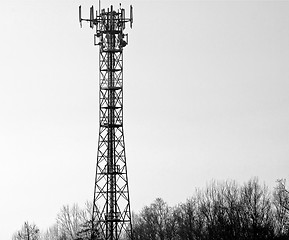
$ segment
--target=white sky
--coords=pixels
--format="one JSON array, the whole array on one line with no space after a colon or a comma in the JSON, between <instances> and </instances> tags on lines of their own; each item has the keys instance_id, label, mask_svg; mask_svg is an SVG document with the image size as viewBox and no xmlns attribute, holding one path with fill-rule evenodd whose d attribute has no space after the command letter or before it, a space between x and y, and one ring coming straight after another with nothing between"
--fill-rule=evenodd
<instances>
[{"instance_id":1,"label":"white sky","mask_svg":"<svg viewBox=\"0 0 289 240\"><path fill-rule=\"evenodd\" d=\"M124 50L125 138L132 210L138 211L157 197L162 197L171 205L184 201L193 194L195 188L204 186L213 179L221 180L234 179L241 183L257 176L273 189L277 178L288 178L289 154L289 1L133 1L122 1L122 7L134 4L134 27L129 32L129 44ZM90 5L99 2L88 0L11 0L1 2L0 87L0 180L1 198L0 239L9 239L14 231L18 230L25 220L36 223L43 230L55 222L55 217L62 205L76 203L83 205L85 201L92 199L95 169L98 132L98 48L93 46L93 32L86 23L80 30L78 20L78 5L83 5L83 15L88 16ZM117 7L119 1L101 1L104 7L113 2Z\"/></svg>"}]
</instances>

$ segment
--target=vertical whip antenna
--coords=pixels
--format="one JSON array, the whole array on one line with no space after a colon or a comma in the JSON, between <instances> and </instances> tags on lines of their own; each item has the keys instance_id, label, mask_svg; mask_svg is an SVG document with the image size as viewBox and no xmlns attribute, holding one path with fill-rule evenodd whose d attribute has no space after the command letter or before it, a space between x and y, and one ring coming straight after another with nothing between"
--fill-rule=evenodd
<instances>
[{"instance_id":1,"label":"vertical whip antenna","mask_svg":"<svg viewBox=\"0 0 289 240\"><path fill-rule=\"evenodd\" d=\"M79 18L80 26L82 29L82 24L81 11L81 6L79 6Z\"/></svg>"}]
</instances>

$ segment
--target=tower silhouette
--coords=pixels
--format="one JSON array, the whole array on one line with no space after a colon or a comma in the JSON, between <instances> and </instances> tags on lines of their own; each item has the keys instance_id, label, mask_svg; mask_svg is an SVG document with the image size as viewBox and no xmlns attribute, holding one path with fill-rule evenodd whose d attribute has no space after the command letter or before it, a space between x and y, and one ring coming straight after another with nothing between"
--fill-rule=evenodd
<instances>
[{"instance_id":1,"label":"tower silhouette","mask_svg":"<svg viewBox=\"0 0 289 240\"><path fill-rule=\"evenodd\" d=\"M93 5L90 9L90 19L81 19L81 5L79 8L79 19L81 26L83 21L89 21L91 29L96 27L96 33L94 36L94 44L99 46L99 134L96 169L91 227L91 239L113 240L126 239L132 239L131 214L127 170L124 138L123 121L123 48L128 44L128 35L123 32L129 21L131 26L133 21L132 12L132 5L130 8L130 18L125 18L125 9L121 8L114 10L112 6L106 9L99 9L94 17L94 10Z\"/></svg>"}]
</instances>

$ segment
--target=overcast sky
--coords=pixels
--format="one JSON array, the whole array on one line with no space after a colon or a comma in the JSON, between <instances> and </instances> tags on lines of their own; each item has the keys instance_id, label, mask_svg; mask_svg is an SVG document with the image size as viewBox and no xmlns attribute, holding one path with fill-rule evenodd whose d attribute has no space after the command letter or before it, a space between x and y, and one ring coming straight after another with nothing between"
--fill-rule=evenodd
<instances>
[{"instance_id":1,"label":"overcast sky","mask_svg":"<svg viewBox=\"0 0 289 240\"><path fill-rule=\"evenodd\" d=\"M195 188L202 188L213 179L220 180L235 179L241 184L256 175L272 189L279 178L289 178L289 93L289 1L132 1L124 0L121 5L128 9L129 3L134 5L134 25L132 30L126 29L129 34L129 44L124 50L124 125L131 204L132 210L138 212L144 206L149 204L157 197L161 197L171 205L183 202L194 193ZM26 220L36 223L42 230L53 224L62 205L77 203L83 207L86 200L92 200L98 135L98 47L93 46L93 31L84 22L82 30L78 22L78 5L82 5L84 15L88 16L91 4L97 5L98 1L84 0L10 0L1 2L0 87L0 182L1 196L0 239L8 239ZM112 2L117 7L119 1L103 1L102 5L107 7Z\"/></svg>"}]
</instances>

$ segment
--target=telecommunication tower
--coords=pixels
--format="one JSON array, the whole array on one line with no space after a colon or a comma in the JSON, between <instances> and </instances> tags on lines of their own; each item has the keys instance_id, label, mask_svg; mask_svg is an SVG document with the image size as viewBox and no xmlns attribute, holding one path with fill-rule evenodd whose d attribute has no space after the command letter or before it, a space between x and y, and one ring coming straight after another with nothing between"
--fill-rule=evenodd
<instances>
[{"instance_id":1,"label":"telecommunication tower","mask_svg":"<svg viewBox=\"0 0 289 240\"><path fill-rule=\"evenodd\" d=\"M99 130L99 134L94 192L92 219L91 239L113 240L128 239L132 239L132 233L130 203L125 150L123 123L123 49L128 43L128 35L123 32L128 22L132 28L133 19L132 6L130 6L130 17L126 18L125 13L125 9L121 8L114 10L112 6L106 9L101 9L99 0L99 7L98 11L94 12L94 7L90 7L90 19L83 19L81 16L81 6L79 6L79 20L82 27L82 21L89 22L91 28L96 28L96 32L94 35L94 44L99 46Z\"/></svg>"}]
</instances>

